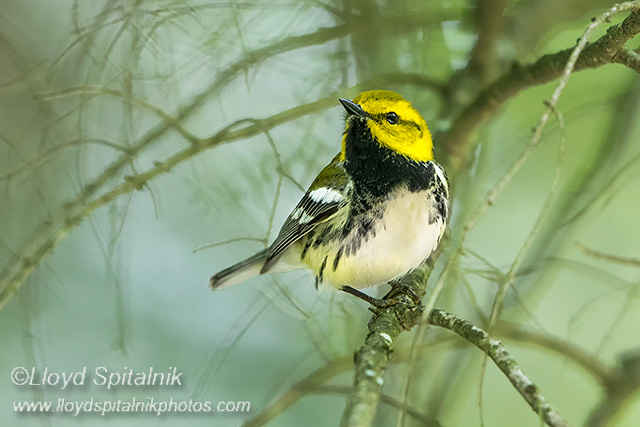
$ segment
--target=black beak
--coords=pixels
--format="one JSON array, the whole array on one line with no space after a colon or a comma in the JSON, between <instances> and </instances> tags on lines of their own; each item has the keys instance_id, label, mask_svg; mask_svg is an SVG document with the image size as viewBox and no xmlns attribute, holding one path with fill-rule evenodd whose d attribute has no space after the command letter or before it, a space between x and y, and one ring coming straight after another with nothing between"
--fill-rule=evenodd
<instances>
[{"instance_id":1,"label":"black beak","mask_svg":"<svg viewBox=\"0 0 640 427\"><path fill-rule=\"evenodd\" d=\"M357 104L356 104L350 100L341 98L339 100L349 115L354 115L361 118L367 118L368 114Z\"/></svg>"}]
</instances>

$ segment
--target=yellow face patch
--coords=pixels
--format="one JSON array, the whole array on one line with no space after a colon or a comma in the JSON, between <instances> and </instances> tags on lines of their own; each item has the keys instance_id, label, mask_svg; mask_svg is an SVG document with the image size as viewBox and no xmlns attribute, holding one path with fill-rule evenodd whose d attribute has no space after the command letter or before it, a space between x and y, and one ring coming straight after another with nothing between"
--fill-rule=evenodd
<instances>
[{"instance_id":1,"label":"yellow face patch","mask_svg":"<svg viewBox=\"0 0 640 427\"><path fill-rule=\"evenodd\" d=\"M379 90L364 92L354 98L353 102L359 105L368 114L367 125L372 135L381 145L385 146L402 155L415 161L424 161L433 160L433 145L430 132L425 121L409 102L395 92Z\"/></svg>"}]
</instances>

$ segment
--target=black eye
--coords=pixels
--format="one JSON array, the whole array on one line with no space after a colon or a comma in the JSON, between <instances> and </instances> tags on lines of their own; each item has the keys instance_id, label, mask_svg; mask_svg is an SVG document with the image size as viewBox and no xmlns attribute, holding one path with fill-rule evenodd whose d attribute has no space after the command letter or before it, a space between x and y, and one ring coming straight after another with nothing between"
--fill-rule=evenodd
<instances>
[{"instance_id":1,"label":"black eye","mask_svg":"<svg viewBox=\"0 0 640 427\"><path fill-rule=\"evenodd\" d=\"M386 120L391 124L394 125L398 123L398 118L397 114L393 112L389 112L386 116Z\"/></svg>"}]
</instances>

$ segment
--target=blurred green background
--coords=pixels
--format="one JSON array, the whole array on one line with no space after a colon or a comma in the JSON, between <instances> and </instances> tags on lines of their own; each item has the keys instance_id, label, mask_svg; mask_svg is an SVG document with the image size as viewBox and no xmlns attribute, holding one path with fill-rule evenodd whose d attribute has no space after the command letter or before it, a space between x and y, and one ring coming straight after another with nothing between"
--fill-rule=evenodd
<instances>
[{"instance_id":1,"label":"blurred green background","mask_svg":"<svg viewBox=\"0 0 640 427\"><path fill-rule=\"evenodd\" d=\"M306 271L257 278L224 292L212 293L206 284L212 273L266 246L315 175L339 149L344 113L337 100L365 89L392 89L409 99L424 116L436 138L437 153L445 154L437 139L480 91L517 62L527 64L545 54L573 47L592 18L611 5L604 1L479 1L436 1L299 0L228 2L162 1L2 1L0 8L0 265L3 283L20 269L31 247L54 246L0 311L0 424L5 425L200 425L233 426L269 418L274 426L337 426L352 382L352 354L363 342L370 313L364 303L346 294L317 294ZM573 425L595 425L597 412L607 395L599 369L634 378L620 363L640 350L640 266L607 259L579 247L628 259L640 259L640 77L627 67L615 64L573 74L557 106L565 121L566 146L557 194L508 294L493 336L499 337L551 404ZM376 426L423 425L431 418L446 426L537 426L541 422L490 360L448 331L432 329L418 337L419 357L407 363L415 331L401 335L385 379ZM473 229L436 305L486 328L496 290L528 236L550 190L563 131L553 116L540 144ZM454 238L487 193L523 151L557 81L522 92L474 131L470 143L476 146L460 172L450 176L456 189L450 231ZM155 399L252 402L249 413L61 415L15 414L13 401L57 399L60 395L72 400ZM18 366L67 372L106 366L116 371L178 368L184 380L182 387L45 387L13 385L9 373ZM104 204L95 201L194 143L186 137L208 138L240 119L260 119L328 97L333 97L306 115L247 137L200 152L131 192L126 191ZM607 423L617 426L640 426L640 396L633 386ZM482 31L490 35L491 47L479 57L472 53ZM429 282L434 283L451 253L444 251ZM622 14L598 29L592 41L627 15ZM483 18L482 7L496 9ZM82 211L94 201L96 211Z\"/></svg>"}]
</instances>

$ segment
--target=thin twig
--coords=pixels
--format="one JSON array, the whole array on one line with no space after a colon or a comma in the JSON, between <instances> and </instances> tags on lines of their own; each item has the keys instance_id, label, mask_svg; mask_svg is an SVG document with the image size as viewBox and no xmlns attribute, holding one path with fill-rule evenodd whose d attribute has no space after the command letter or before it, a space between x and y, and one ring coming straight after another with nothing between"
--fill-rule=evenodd
<instances>
[{"instance_id":1,"label":"thin twig","mask_svg":"<svg viewBox=\"0 0 640 427\"><path fill-rule=\"evenodd\" d=\"M552 181L548 195L526 239L516 256L509 270L505 276L504 282L500 284L499 290L496 294L489 319L489 331L490 333L502 307L503 302L507 292L515 280L517 274L522 263L538 234L556 196L565 150L565 127L563 118L560 112L550 105L549 107L557 118L561 134L559 147L559 151Z\"/></svg>"},{"instance_id":2,"label":"thin twig","mask_svg":"<svg viewBox=\"0 0 640 427\"><path fill-rule=\"evenodd\" d=\"M50 155L54 154L55 152L64 150L65 148L74 147L91 144L99 145L108 147L125 153L128 149L106 139L94 138L85 138L83 139L69 141L54 146L44 151L44 152L32 159L25 160L23 164L5 173L0 175L0 181L2 180L9 179L23 172L29 171L31 173L50 160Z\"/></svg>"},{"instance_id":3,"label":"thin twig","mask_svg":"<svg viewBox=\"0 0 640 427\"><path fill-rule=\"evenodd\" d=\"M398 412L403 414L406 413L417 421L419 421L421 426L427 427L434 426L432 427L440 426L440 423L426 416L407 404L382 393L380 399L381 402L398 409ZM314 385L310 386L303 386L302 390L313 393L334 394L339 394L348 395L351 391L351 387L327 385Z\"/></svg>"},{"instance_id":4,"label":"thin twig","mask_svg":"<svg viewBox=\"0 0 640 427\"><path fill-rule=\"evenodd\" d=\"M592 257L614 262L620 264L625 265L636 266L640 266L640 259L627 257L623 257L594 250L587 247L581 244L576 242L577 247L584 253Z\"/></svg>"},{"instance_id":5,"label":"thin twig","mask_svg":"<svg viewBox=\"0 0 640 427\"><path fill-rule=\"evenodd\" d=\"M202 245L194 249L192 253L196 253L203 250L225 245L232 243L238 242L251 241L262 243L264 245L266 243L264 238L246 237L237 237L239 238L234 238L218 242Z\"/></svg>"},{"instance_id":6,"label":"thin twig","mask_svg":"<svg viewBox=\"0 0 640 427\"><path fill-rule=\"evenodd\" d=\"M191 143L197 143L200 139L185 129L177 118L172 116L161 109L141 99L134 96L130 93L108 88L95 86L82 86L78 87L74 87L38 94L33 99L50 101L62 97L79 94L82 95L111 95L122 99L130 105L135 105L150 111L163 120L167 125L175 130Z\"/></svg>"}]
</instances>

